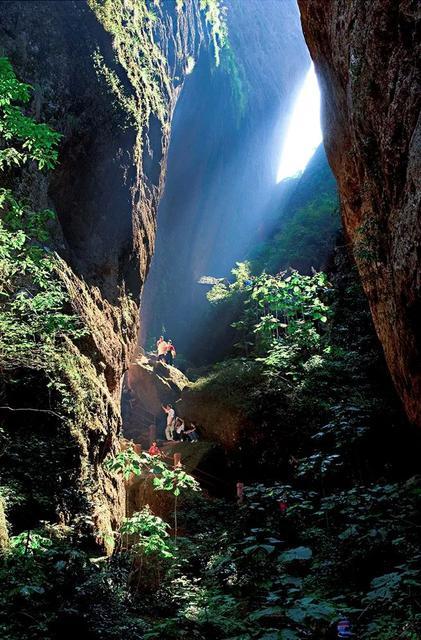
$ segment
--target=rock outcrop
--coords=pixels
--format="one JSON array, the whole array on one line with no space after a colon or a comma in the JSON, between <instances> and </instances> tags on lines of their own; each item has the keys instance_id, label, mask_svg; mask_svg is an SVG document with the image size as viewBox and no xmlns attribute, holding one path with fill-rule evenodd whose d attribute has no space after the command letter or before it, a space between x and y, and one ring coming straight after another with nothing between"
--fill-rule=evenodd
<instances>
[{"instance_id":1,"label":"rock outcrop","mask_svg":"<svg viewBox=\"0 0 421 640\"><path fill-rule=\"evenodd\" d=\"M136 358L127 371L124 382L122 400L123 426L124 436L145 447L149 447L151 435L150 426L155 425L158 438L164 439L165 415L161 406L169 403L175 408L177 415L185 419L188 426L192 421L200 427L200 439L217 444L227 451L235 448L250 425L240 410L233 405L221 402L221 398L215 392L198 383L193 383L178 369L160 362L150 356L141 356Z\"/></svg>"},{"instance_id":2,"label":"rock outcrop","mask_svg":"<svg viewBox=\"0 0 421 640\"><path fill-rule=\"evenodd\" d=\"M137 443L141 443L145 448L150 446L150 427L158 425L158 435L162 433L165 422L165 416L162 410L162 405L170 404L174 406L180 398L183 389L189 385L189 380L175 367L167 365L151 357L139 356L130 366L126 375L122 398L123 427L125 437L131 439Z\"/></svg>"},{"instance_id":3,"label":"rock outcrop","mask_svg":"<svg viewBox=\"0 0 421 640\"><path fill-rule=\"evenodd\" d=\"M421 263L420 258L421 234L420 210L421 176L420 157L421 131L419 115L421 96L417 63L420 52L419 25L421 16L419 3L411 0L392 2L385 0L298 0L304 33L320 81L323 98L323 125L327 155L339 184L344 224L369 302L376 330L383 347L390 372L410 420L421 427Z\"/></svg>"},{"instance_id":4,"label":"rock outcrop","mask_svg":"<svg viewBox=\"0 0 421 640\"><path fill-rule=\"evenodd\" d=\"M13 187L35 210L48 207L57 211L58 221L53 249L60 255L61 267L58 275L68 293L73 312L80 317L88 333L76 344L66 345L67 356L47 370L30 362L22 368L4 371L0 391L4 405L11 407L1 412L2 425L10 443L3 459L3 482L12 484L22 499L9 512L14 531L37 526L41 519L77 525L80 531L103 546L125 510L122 483L108 476L101 464L108 452L117 450L121 421L119 409L121 378L131 359L137 340L139 296L154 249L156 208L163 186L171 120L189 58L197 56L205 31L198 0L187 0L177 9L174 3L156 4L153 15L146 3L129 0L106 1L0 1L0 40L2 54L9 57L19 79L32 85L34 97L28 113L62 133L58 168L44 176L30 167L12 178ZM58 396L66 414L56 408Z\"/></svg>"},{"instance_id":5,"label":"rock outcrop","mask_svg":"<svg viewBox=\"0 0 421 640\"><path fill-rule=\"evenodd\" d=\"M200 434L202 438L215 442L221 445L228 451L234 449L239 445L241 438L249 429L250 425L247 419L241 411L237 407L221 403L221 399L204 389L194 386L184 388L178 408L181 415L187 417L189 421L192 421L200 427Z\"/></svg>"}]
</instances>

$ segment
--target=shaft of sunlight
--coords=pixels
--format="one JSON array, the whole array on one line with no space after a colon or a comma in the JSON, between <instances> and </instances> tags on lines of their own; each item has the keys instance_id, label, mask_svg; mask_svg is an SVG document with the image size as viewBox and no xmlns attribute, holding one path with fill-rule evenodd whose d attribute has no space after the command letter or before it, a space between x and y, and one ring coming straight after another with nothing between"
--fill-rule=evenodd
<instances>
[{"instance_id":1,"label":"shaft of sunlight","mask_svg":"<svg viewBox=\"0 0 421 640\"><path fill-rule=\"evenodd\" d=\"M303 171L314 152L322 140L322 133L320 123L320 92L313 64L312 63L297 97L292 113L282 151L281 160L277 176L277 182L289 177L295 176Z\"/></svg>"}]
</instances>

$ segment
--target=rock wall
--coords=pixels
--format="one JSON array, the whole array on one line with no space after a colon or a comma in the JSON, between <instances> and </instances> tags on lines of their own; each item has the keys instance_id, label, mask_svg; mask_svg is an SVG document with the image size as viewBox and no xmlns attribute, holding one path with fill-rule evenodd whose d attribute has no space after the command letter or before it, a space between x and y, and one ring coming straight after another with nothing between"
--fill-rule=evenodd
<instances>
[{"instance_id":1,"label":"rock wall","mask_svg":"<svg viewBox=\"0 0 421 640\"><path fill-rule=\"evenodd\" d=\"M389 2L385 0L298 0L304 33L321 85L323 97L323 127L328 158L339 184L344 224L369 302L376 330L383 347L390 372L410 420L421 426L421 271L420 260L421 226L419 213L421 187L420 147L421 131L419 115L420 100L419 81L419 43L420 5L415 1Z\"/></svg>"},{"instance_id":2,"label":"rock wall","mask_svg":"<svg viewBox=\"0 0 421 640\"><path fill-rule=\"evenodd\" d=\"M175 367L169 366L150 357L142 356L136 358L130 366L125 377L125 383L123 387L122 402L123 427L125 437L148 448L150 444L150 425L156 425L157 429L155 437L162 436L166 423L166 418L161 405L171 404L175 407L177 402L180 398L183 389L189 385L189 380Z\"/></svg>"},{"instance_id":3,"label":"rock wall","mask_svg":"<svg viewBox=\"0 0 421 640\"><path fill-rule=\"evenodd\" d=\"M282 140L298 88L310 64L310 60L300 28L299 15L295 0L226 0L230 48L221 54L221 64L216 70L210 59L211 53L204 48L193 72L186 80L175 114L168 160L168 179L160 207L156 251L142 301L142 316L145 320L143 338L159 335L165 330L176 343L177 351L196 364L223 357L225 345L221 348L230 323L207 317L209 306L205 296L206 288L196 283L202 275L227 276L237 261L244 259L249 248L267 238L271 198L276 188L276 178L282 146ZM223 330L214 335L216 323Z\"/></svg>"},{"instance_id":4,"label":"rock wall","mask_svg":"<svg viewBox=\"0 0 421 640\"><path fill-rule=\"evenodd\" d=\"M34 96L28 112L39 121L44 121L62 134L58 168L45 176L30 167L9 178L20 195L35 208L53 207L58 216L54 248L61 258L60 278L69 295L71 306L87 329L87 335L75 344L67 344L67 358L46 369L31 362L18 369L3 371L0 392L3 406L0 417L8 442L2 482L10 485L21 498L8 510L13 532L39 525L40 519L72 524L98 544L107 547L107 538L123 514L124 498L121 482L108 476L101 464L108 452L117 450L121 423L119 408L121 378L131 359L137 341L139 296L154 248L156 208L162 190L172 114L189 58L198 54L204 35L198 0L187 0L177 12L174 3L163 3L150 12L147 3L129 0L75 2L71 1L0 1L0 51L10 58L19 79L32 84ZM65 392L65 418L57 408L57 398ZM138 43L146 43L150 57L139 58ZM138 71L148 63L155 71L152 79L145 69L141 78Z\"/></svg>"},{"instance_id":5,"label":"rock wall","mask_svg":"<svg viewBox=\"0 0 421 640\"><path fill-rule=\"evenodd\" d=\"M219 396L193 383L177 368L160 362L153 357L140 356L135 359L127 371L123 387L122 402L123 429L125 437L147 449L150 445L151 434L150 425L156 425L156 438L165 441L166 418L161 406L170 403L176 411L176 415L184 419L188 425L193 421L199 428L200 440L216 444L226 451L231 451L237 447L241 438L251 425L249 421L242 411L229 403L223 402Z\"/></svg>"}]
</instances>

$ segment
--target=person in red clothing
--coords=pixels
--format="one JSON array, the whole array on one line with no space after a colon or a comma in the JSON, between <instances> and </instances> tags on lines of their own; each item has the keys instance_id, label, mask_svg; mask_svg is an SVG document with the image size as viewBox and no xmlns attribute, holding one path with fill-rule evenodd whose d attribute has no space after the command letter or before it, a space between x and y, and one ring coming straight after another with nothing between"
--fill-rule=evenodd
<instances>
[{"instance_id":1,"label":"person in red clothing","mask_svg":"<svg viewBox=\"0 0 421 640\"><path fill-rule=\"evenodd\" d=\"M161 452L158 446L157 445L156 441L153 441L152 444L149 449L149 454L153 456L157 455L161 455Z\"/></svg>"},{"instance_id":2,"label":"person in red clothing","mask_svg":"<svg viewBox=\"0 0 421 640\"><path fill-rule=\"evenodd\" d=\"M173 365L174 361L174 359L176 356L176 351L174 345L173 345L171 340L168 340L168 342L166 348L166 354L165 359L167 364L172 365Z\"/></svg>"}]
</instances>

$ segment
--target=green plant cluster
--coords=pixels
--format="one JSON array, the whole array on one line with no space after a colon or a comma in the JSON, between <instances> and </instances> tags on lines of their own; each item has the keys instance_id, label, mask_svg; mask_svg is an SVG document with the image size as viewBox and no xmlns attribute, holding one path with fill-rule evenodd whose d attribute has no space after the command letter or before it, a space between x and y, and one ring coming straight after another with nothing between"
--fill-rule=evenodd
<instances>
[{"instance_id":1,"label":"green plant cluster","mask_svg":"<svg viewBox=\"0 0 421 640\"><path fill-rule=\"evenodd\" d=\"M227 45L227 26L225 17L226 9L223 4L223 0L200 0L199 4L200 10L204 12L206 22L209 24L212 41L214 47L215 63L219 67L221 50ZM176 0L176 7L178 12L182 12L185 0Z\"/></svg>"},{"instance_id":2,"label":"green plant cluster","mask_svg":"<svg viewBox=\"0 0 421 640\"><path fill-rule=\"evenodd\" d=\"M154 26L157 20L156 14L146 1L100 0L89 0L89 6L105 29L112 37L117 60L127 74L131 93L127 92L127 85L105 62L99 50L94 57L98 70L104 77L117 102L129 118L130 124L135 126L139 132L138 141L138 153L141 158L143 140L142 135L149 125L150 116L154 114L163 127L168 121L169 114L168 107L172 90L165 57L154 36Z\"/></svg>"},{"instance_id":3,"label":"green plant cluster","mask_svg":"<svg viewBox=\"0 0 421 640\"><path fill-rule=\"evenodd\" d=\"M173 93L173 83L160 32L159 0L157 0L155 9L147 0L88 0L89 6L106 31L112 36L117 61L125 71L126 79L122 77L106 63L100 51L95 51L94 60L98 73L103 77L117 104L126 115L128 124L135 127L138 133L135 150L135 159L141 163L145 142L148 151L148 131L152 116L156 118L164 132L169 131ZM200 10L204 12L206 21L209 25L214 48L216 64L219 65L220 50L226 43L226 26L223 8L218 0L200 0ZM182 48L183 38L174 38L177 48L176 54L177 60L185 60L188 70L192 68L193 61ZM179 14L184 11L184 0L177 0L176 9Z\"/></svg>"},{"instance_id":4,"label":"green plant cluster","mask_svg":"<svg viewBox=\"0 0 421 640\"><path fill-rule=\"evenodd\" d=\"M297 210L282 226L282 230L277 233L264 245L255 249L253 256L253 262L256 269L266 268L270 272L291 266L307 271L311 266L319 266L321 261L326 259L330 253L340 229L340 219L338 211L338 200L336 192L334 191L318 195Z\"/></svg>"},{"instance_id":5,"label":"green plant cluster","mask_svg":"<svg viewBox=\"0 0 421 640\"><path fill-rule=\"evenodd\" d=\"M153 488L157 491L162 491L171 493L174 497L174 539L177 540L178 526L178 515L177 511L178 499L183 491L199 491L199 485L193 476L185 472L181 464L172 469L165 460L159 456L151 455L146 452L136 453L132 447L129 448L109 458L105 462L105 466L109 471L122 474L127 482L131 475L138 476L143 476L144 480L152 479ZM165 556L166 551L170 556L171 554L162 541L161 552ZM135 514L135 519L139 526L141 525L141 519L140 514ZM151 514L143 514L145 518L150 516L149 520L153 520L156 517ZM138 533L142 534L142 528L140 528Z\"/></svg>"},{"instance_id":6,"label":"green plant cluster","mask_svg":"<svg viewBox=\"0 0 421 640\"><path fill-rule=\"evenodd\" d=\"M30 532L30 546L25 536L13 541L13 546L3 557L0 566L0 576L2 587L0 591L0 636L6 640L48 640L71 637L79 633L81 637L102 640L120 640L123 636L129 640L139 640L147 626L138 616L132 615L130 607L130 593L127 588L131 567L131 559L126 555L106 561L93 562L90 556L79 548L70 531L65 531L58 527Z\"/></svg>"},{"instance_id":7,"label":"green plant cluster","mask_svg":"<svg viewBox=\"0 0 421 640\"><path fill-rule=\"evenodd\" d=\"M167 529L171 526L159 517L154 515L147 504L140 512L135 512L132 516L124 519L120 529L122 535L136 535L136 542L132 548L135 553L146 556L155 555L164 558L169 558L174 557L166 540L169 535Z\"/></svg>"},{"instance_id":8,"label":"green plant cluster","mask_svg":"<svg viewBox=\"0 0 421 640\"><path fill-rule=\"evenodd\" d=\"M65 310L68 300L68 296L57 276L58 260L48 245L51 239L50 232L56 214L49 209L34 212L29 205L16 197L11 189L1 188L0 194L0 359L3 367L46 362L63 336L79 337L83 332L77 318ZM57 161L57 146L61 135L52 131L47 125L35 123L32 118L23 114L21 106L15 106L14 102L28 102L30 87L17 79L10 63L6 58L0 58L0 137L1 141L0 164L3 170L12 165L18 168L33 161L39 170L53 167Z\"/></svg>"},{"instance_id":9,"label":"green plant cluster","mask_svg":"<svg viewBox=\"0 0 421 640\"><path fill-rule=\"evenodd\" d=\"M18 81L9 60L4 57L0 57L0 137L2 141L0 152L0 170L13 166L19 167L31 161L35 162L40 170L53 168L57 161L57 146L60 139L60 134L52 130L45 124L36 123L31 117L25 115L20 107L13 104L16 102L25 104L29 102L31 87L27 84Z\"/></svg>"},{"instance_id":10,"label":"green plant cluster","mask_svg":"<svg viewBox=\"0 0 421 640\"><path fill-rule=\"evenodd\" d=\"M301 176L287 179L279 184L279 204L274 203L271 207L276 215L275 228L271 230L268 238L265 242L255 245L249 255L255 274L265 270L271 273L291 267L305 273L310 273L312 268L317 270L324 269L333 251L341 226L337 185L329 166L322 147L318 147Z\"/></svg>"},{"instance_id":11,"label":"green plant cluster","mask_svg":"<svg viewBox=\"0 0 421 640\"><path fill-rule=\"evenodd\" d=\"M221 0L200 0L200 9L205 12L205 17L211 28L211 34L214 47L215 59L216 66L220 65L220 52L225 46L227 42L227 26L225 18L225 11Z\"/></svg>"},{"instance_id":12,"label":"green plant cluster","mask_svg":"<svg viewBox=\"0 0 421 640\"><path fill-rule=\"evenodd\" d=\"M249 90L248 83L243 65L236 55L232 47L227 39L221 53L221 69L227 74L230 83L232 104L236 115L236 119L237 127L239 127L245 115L249 99Z\"/></svg>"},{"instance_id":13,"label":"green plant cluster","mask_svg":"<svg viewBox=\"0 0 421 640\"><path fill-rule=\"evenodd\" d=\"M30 87L18 80L9 61L3 58L0 65L0 83L3 91L0 108L1 150L16 149L14 166L3 168L4 184L9 186L0 189L0 364L3 374L0 381L1 414L0 445L2 454L1 493L4 497L7 517L13 524L12 534L38 526L41 519L52 520L58 516L63 520L80 519L80 531L93 530L85 514L92 512L97 488L93 482L94 469L87 464L85 433L90 430L97 432L97 441L103 440L106 421L118 423L118 417L111 400L106 394L92 362L81 354L77 345L88 334L80 318L73 312L69 293L64 283L70 270L53 250L57 215L50 209L37 211L19 196L14 186L23 175L23 169L27 167L32 178L40 178L39 172L54 167L57 161L57 147L60 136L44 125L40 125L24 113L24 106L13 102L28 101ZM12 128L8 114L11 107L14 115Z\"/></svg>"},{"instance_id":14,"label":"green plant cluster","mask_svg":"<svg viewBox=\"0 0 421 640\"><path fill-rule=\"evenodd\" d=\"M24 531L10 538L10 544L4 551L0 571L3 588L0 598L0 629L9 640L17 638L55 638L66 632L80 630L92 638L116 640L123 636L135 639L147 637L144 633L153 627L149 615L141 616L139 610L145 594L156 593L169 575L173 580L180 558L177 543L177 501L181 494L200 490L197 481L180 467L172 469L160 458L146 453L138 454L131 448L109 457L104 464L111 473L122 474L127 480L133 474L152 480L155 490L169 492L174 496L175 516L174 538L170 538L170 525L158 516L154 515L148 505L124 519L118 531L112 533L126 545L118 544L119 551L111 558L93 558L79 548L77 527L65 527L43 523L42 528Z\"/></svg>"},{"instance_id":15,"label":"green plant cluster","mask_svg":"<svg viewBox=\"0 0 421 640\"><path fill-rule=\"evenodd\" d=\"M228 300L240 297L244 304L244 310L239 319L232 326L239 330L242 339L236 346L246 355L253 353L261 361L275 366L277 362L294 353L301 355L303 350L310 354L322 346L323 327L327 322L331 312L328 302L330 286L324 273L317 273L311 276L302 275L292 269L273 276L264 272L258 276L252 276L249 263L238 263L232 272L235 277L234 283L228 284L220 281L208 292L209 301L216 304Z\"/></svg>"},{"instance_id":16,"label":"green plant cluster","mask_svg":"<svg viewBox=\"0 0 421 640\"><path fill-rule=\"evenodd\" d=\"M419 550L419 481L412 475L417 467L410 445L416 435L401 421L375 337L366 300L344 249L338 253L332 284L318 274L302 281L298 273L278 291L272 284L280 284L286 275L253 277L242 264L233 284L218 283L210 296L219 301L240 295L246 310L237 327L246 334L240 345L242 356L219 363L210 373L196 383L198 390L243 413L245 422L254 426L244 431L237 456L239 477L286 478L288 482L246 487L246 510L254 511L253 529L244 541L245 556L261 556L263 565L271 567L271 576L253 577L253 585L271 585L267 594L253 592L261 606L249 616L267 626L268 638L334 638L332 623L344 614L352 618L357 636L367 640L418 639L421 629ZM287 328L296 319L311 323L318 339ZM248 630L241 638L263 637ZM278 511L280 501L288 505L285 513ZM293 291L294 278L302 285ZM284 327L278 328L276 310ZM270 338L262 342L259 331ZM319 300L326 308L318 309ZM253 571L249 560L246 568Z\"/></svg>"}]
</instances>

